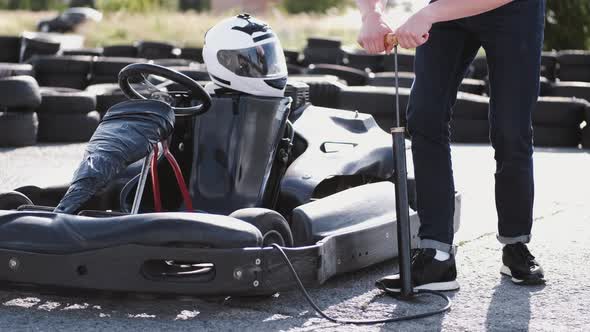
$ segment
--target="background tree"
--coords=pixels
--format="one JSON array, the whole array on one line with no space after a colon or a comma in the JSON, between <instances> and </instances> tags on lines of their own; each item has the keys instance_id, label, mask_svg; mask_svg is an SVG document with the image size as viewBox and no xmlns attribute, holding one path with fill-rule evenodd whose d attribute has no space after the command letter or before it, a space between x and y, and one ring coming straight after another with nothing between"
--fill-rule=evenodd
<instances>
[{"instance_id":1,"label":"background tree","mask_svg":"<svg viewBox=\"0 0 590 332\"><path fill-rule=\"evenodd\" d=\"M590 49L590 0L547 0L547 4L545 34L545 50L576 49Z\"/></svg>"}]
</instances>

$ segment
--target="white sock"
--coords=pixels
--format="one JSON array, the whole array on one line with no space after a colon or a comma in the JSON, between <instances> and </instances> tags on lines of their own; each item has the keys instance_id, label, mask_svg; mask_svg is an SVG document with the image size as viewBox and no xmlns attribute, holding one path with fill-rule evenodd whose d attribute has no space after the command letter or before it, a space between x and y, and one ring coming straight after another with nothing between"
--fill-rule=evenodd
<instances>
[{"instance_id":1,"label":"white sock","mask_svg":"<svg viewBox=\"0 0 590 332\"><path fill-rule=\"evenodd\" d=\"M435 259L439 261L445 261L450 258L450 254L449 253L444 251L436 250L436 254L434 258Z\"/></svg>"}]
</instances>

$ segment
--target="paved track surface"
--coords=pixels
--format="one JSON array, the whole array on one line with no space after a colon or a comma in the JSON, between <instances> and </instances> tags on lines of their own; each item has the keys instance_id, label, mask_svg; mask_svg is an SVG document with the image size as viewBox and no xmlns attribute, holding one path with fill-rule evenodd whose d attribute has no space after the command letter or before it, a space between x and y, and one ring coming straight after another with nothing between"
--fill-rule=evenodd
<instances>
[{"instance_id":1,"label":"paved track surface","mask_svg":"<svg viewBox=\"0 0 590 332\"><path fill-rule=\"evenodd\" d=\"M0 289L0 330L65 330L87 331L100 330L127 331L146 330L277 331L376 331L380 330L429 331L445 330L458 331L490 330L495 331L531 330L538 331L584 331L590 326L590 267L586 265L590 252L590 153L578 150L537 149L535 157L537 189L532 250L545 268L548 281L545 286L517 287L499 275L500 259L500 246L495 239L496 219L493 198L493 150L487 146L460 145L452 147L457 187L463 194L462 226L457 235L460 291L452 293L453 307L450 313L416 321L374 326L335 325L318 318L297 291L286 292L263 298L161 298L145 295L112 296L85 294L43 294L33 291ZM384 297L372 286L375 279L395 271L395 262L387 262L362 271L332 279L319 289L314 289L309 292L329 314L341 318L371 318L430 310L442 303L436 298L419 298L410 304ZM0 149L0 192L26 184L53 185L68 182L83 152L83 144L70 144L11 149Z\"/></svg>"}]
</instances>

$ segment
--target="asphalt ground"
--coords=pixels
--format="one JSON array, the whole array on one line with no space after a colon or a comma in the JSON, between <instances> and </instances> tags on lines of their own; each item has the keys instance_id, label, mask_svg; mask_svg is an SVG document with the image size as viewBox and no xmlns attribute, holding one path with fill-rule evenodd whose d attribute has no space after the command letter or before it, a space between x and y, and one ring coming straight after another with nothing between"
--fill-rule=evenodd
<instances>
[{"instance_id":1,"label":"asphalt ground","mask_svg":"<svg viewBox=\"0 0 590 332\"><path fill-rule=\"evenodd\" d=\"M585 331L590 325L590 267L586 265L590 251L590 154L586 151L570 149L537 149L535 155L536 200L533 239L530 249L546 270L546 286L518 287L499 275L501 248L495 239L496 221L493 187L494 171L493 151L490 146L470 145L454 145L452 151L457 188L462 194L462 224L456 237L460 290L450 294L453 300L452 310L446 314L404 323L369 326L336 325L316 316L298 291L282 292L271 297L233 298L156 297L149 295L102 295L82 293L57 294L3 287L0 291L0 329L13 331L96 330L129 331L143 330L272 331L377 331L381 330L422 331L484 331ZM337 318L374 318L421 312L440 306L442 301L435 298L418 298L411 303L401 302L382 295L372 284L380 277L395 272L395 262L390 261L353 273L331 279L322 287L309 290L312 296L326 312ZM68 182L83 152L84 144L66 144L0 150L0 192L30 184L45 186Z\"/></svg>"}]
</instances>

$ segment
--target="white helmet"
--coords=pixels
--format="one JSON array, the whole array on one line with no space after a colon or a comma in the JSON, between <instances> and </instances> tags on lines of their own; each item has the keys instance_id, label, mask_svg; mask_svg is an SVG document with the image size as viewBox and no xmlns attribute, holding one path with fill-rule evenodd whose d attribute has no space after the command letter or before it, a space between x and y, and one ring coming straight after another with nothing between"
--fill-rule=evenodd
<instances>
[{"instance_id":1,"label":"white helmet","mask_svg":"<svg viewBox=\"0 0 590 332\"><path fill-rule=\"evenodd\" d=\"M260 96L283 97L288 75L285 57L279 39L267 24L252 17L248 14L242 14L222 21L214 26L206 33L203 51L203 58L212 81L219 86L245 93Z\"/></svg>"}]
</instances>

